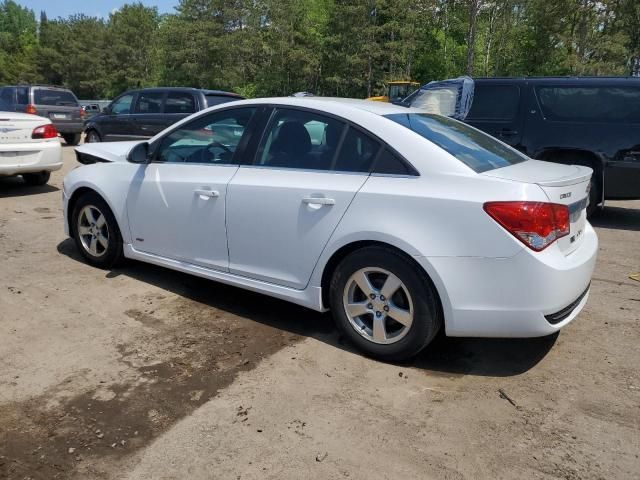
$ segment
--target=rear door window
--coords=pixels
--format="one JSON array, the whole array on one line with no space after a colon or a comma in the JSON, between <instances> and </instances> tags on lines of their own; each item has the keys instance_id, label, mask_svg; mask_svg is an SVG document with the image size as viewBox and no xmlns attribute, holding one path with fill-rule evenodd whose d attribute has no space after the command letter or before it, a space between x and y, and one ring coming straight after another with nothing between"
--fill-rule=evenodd
<instances>
[{"instance_id":1,"label":"rear door window","mask_svg":"<svg viewBox=\"0 0 640 480\"><path fill-rule=\"evenodd\" d=\"M553 121L606 122L625 123L631 122L636 123L640 122L640 88L628 87L607 87L557 86L540 86L536 90L542 111L546 119Z\"/></svg>"},{"instance_id":2,"label":"rear door window","mask_svg":"<svg viewBox=\"0 0 640 480\"><path fill-rule=\"evenodd\" d=\"M193 113L196 111L195 102L193 95L187 92L169 92L166 99L164 113L173 113L184 114Z\"/></svg>"},{"instance_id":3,"label":"rear door window","mask_svg":"<svg viewBox=\"0 0 640 480\"><path fill-rule=\"evenodd\" d=\"M276 110L265 133L257 154L257 165L270 167L304 169L311 170L332 170L346 124L338 120L315 112L281 108Z\"/></svg>"},{"instance_id":4,"label":"rear door window","mask_svg":"<svg viewBox=\"0 0 640 480\"><path fill-rule=\"evenodd\" d=\"M526 161L527 157L501 143L490 136L463 123L446 117L431 114L411 113L386 115L387 118L408 128L435 144L478 173L495 169Z\"/></svg>"},{"instance_id":5,"label":"rear door window","mask_svg":"<svg viewBox=\"0 0 640 480\"><path fill-rule=\"evenodd\" d=\"M520 90L518 86L514 85L483 85L476 82L473 101L468 115L466 120L510 120L516 117L518 110L520 98Z\"/></svg>"},{"instance_id":6,"label":"rear door window","mask_svg":"<svg viewBox=\"0 0 640 480\"><path fill-rule=\"evenodd\" d=\"M37 105L62 106L78 106L78 102L75 96L70 91L38 88L34 90L34 103Z\"/></svg>"},{"instance_id":7,"label":"rear door window","mask_svg":"<svg viewBox=\"0 0 640 480\"><path fill-rule=\"evenodd\" d=\"M165 94L164 92L143 92L139 94L134 113L139 114L153 114L162 113L162 105Z\"/></svg>"}]
</instances>

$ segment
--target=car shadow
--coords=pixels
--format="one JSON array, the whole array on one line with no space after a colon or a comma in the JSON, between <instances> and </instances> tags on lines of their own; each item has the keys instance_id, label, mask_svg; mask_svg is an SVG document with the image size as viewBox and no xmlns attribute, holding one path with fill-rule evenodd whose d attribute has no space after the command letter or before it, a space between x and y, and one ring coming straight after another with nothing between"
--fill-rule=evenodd
<instances>
[{"instance_id":1,"label":"car shadow","mask_svg":"<svg viewBox=\"0 0 640 480\"><path fill-rule=\"evenodd\" d=\"M594 227L612 229L635 231L640 231L640 209L634 208L626 208L614 206L606 206L603 210L597 213L594 217L589 220Z\"/></svg>"},{"instance_id":2,"label":"car shadow","mask_svg":"<svg viewBox=\"0 0 640 480\"><path fill-rule=\"evenodd\" d=\"M38 186L33 186L27 185L21 177L8 177L4 178L0 178L0 198L6 198L22 196L33 195L48 193L59 191L59 188L49 184Z\"/></svg>"},{"instance_id":3,"label":"car shadow","mask_svg":"<svg viewBox=\"0 0 640 480\"><path fill-rule=\"evenodd\" d=\"M149 264L135 261L127 261L126 265L106 272L105 281L124 275L194 301L250 320L295 334L316 339L337 348L352 352L356 351L336 328L330 314L317 312L264 295ZM447 376L469 375L486 376L510 376L520 374L532 368L545 357L556 341L557 335L532 339L486 339L452 338L439 334L429 347L414 359L395 364L404 368L417 368L430 373ZM57 249L59 253L79 262L85 263L73 240L69 238L58 244Z\"/></svg>"}]
</instances>

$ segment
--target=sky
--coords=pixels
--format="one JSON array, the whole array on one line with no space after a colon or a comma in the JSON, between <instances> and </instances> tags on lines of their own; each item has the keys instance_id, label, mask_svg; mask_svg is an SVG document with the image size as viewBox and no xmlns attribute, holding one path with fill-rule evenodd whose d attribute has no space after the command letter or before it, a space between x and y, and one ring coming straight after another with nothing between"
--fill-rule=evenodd
<instances>
[{"instance_id":1,"label":"sky","mask_svg":"<svg viewBox=\"0 0 640 480\"><path fill-rule=\"evenodd\" d=\"M73 0L14 0L19 4L35 11L37 19L41 11L45 11L49 19L54 19L58 17L66 17L72 14L81 13L90 16L94 16L107 18L109 13L127 3L133 3L140 0L131 0L128 2L124 0L87 0L83 1ZM172 13L179 0L159 0L155 1L141 0L142 3L147 6L157 6L160 13Z\"/></svg>"}]
</instances>

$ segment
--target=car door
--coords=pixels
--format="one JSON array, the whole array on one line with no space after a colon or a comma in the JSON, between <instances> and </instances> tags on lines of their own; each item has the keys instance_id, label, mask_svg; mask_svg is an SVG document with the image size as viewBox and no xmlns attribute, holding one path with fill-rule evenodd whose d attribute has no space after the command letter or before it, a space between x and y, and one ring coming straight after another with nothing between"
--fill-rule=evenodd
<instances>
[{"instance_id":1,"label":"car door","mask_svg":"<svg viewBox=\"0 0 640 480\"><path fill-rule=\"evenodd\" d=\"M367 180L372 163L381 146L365 133L337 119L309 110L277 107L274 111L263 135L252 164L241 166L229 185L227 203L227 224L231 273L298 289L305 288L320 254L357 192Z\"/></svg>"},{"instance_id":2,"label":"car door","mask_svg":"<svg viewBox=\"0 0 640 480\"><path fill-rule=\"evenodd\" d=\"M133 126L131 117L132 109L136 96L136 92L128 92L115 99L105 110L105 114L99 117L99 132L103 141L119 141L136 139L137 137L133 132Z\"/></svg>"},{"instance_id":3,"label":"car door","mask_svg":"<svg viewBox=\"0 0 640 480\"><path fill-rule=\"evenodd\" d=\"M236 172L244 150L245 140L251 131L250 122L255 110L252 106L213 112L195 119L170 132L151 145L152 162L141 166L134 178L127 199L127 209L133 246L138 251L217 270L228 271L228 259L226 217L227 184Z\"/></svg>"},{"instance_id":4,"label":"car door","mask_svg":"<svg viewBox=\"0 0 640 480\"><path fill-rule=\"evenodd\" d=\"M497 80L475 81L473 101L465 122L479 129L512 146L517 146L521 144L523 128L522 101L525 92L521 85L513 82Z\"/></svg>"},{"instance_id":5,"label":"car door","mask_svg":"<svg viewBox=\"0 0 640 480\"><path fill-rule=\"evenodd\" d=\"M171 124L167 123L167 118L163 111L167 91L159 91L153 90L151 91L141 91L138 95L131 117L134 135L139 139L148 139L159 133Z\"/></svg>"}]
</instances>

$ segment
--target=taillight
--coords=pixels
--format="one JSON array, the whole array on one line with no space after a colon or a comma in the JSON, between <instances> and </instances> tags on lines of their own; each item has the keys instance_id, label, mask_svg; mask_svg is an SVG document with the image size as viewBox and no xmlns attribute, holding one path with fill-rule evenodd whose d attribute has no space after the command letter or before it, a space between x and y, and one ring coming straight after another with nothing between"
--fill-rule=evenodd
<instances>
[{"instance_id":1,"label":"taillight","mask_svg":"<svg viewBox=\"0 0 640 480\"><path fill-rule=\"evenodd\" d=\"M35 115L37 114L37 110L33 104L28 104L26 107L25 111L27 114L31 114Z\"/></svg>"},{"instance_id":2,"label":"taillight","mask_svg":"<svg viewBox=\"0 0 640 480\"><path fill-rule=\"evenodd\" d=\"M32 133L31 138L34 139L46 139L55 138L59 135L54 125L50 124L46 124L48 125L43 125L35 128Z\"/></svg>"},{"instance_id":3,"label":"taillight","mask_svg":"<svg viewBox=\"0 0 640 480\"><path fill-rule=\"evenodd\" d=\"M513 201L505 202L488 202L484 204L483 208L493 219L518 239L534 251L541 251L558 239L569 234L570 228L569 210L567 206L559 204L539 202Z\"/></svg>"},{"instance_id":4,"label":"taillight","mask_svg":"<svg viewBox=\"0 0 640 480\"><path fill-rule=\"evenodd\" d=\"M80 117L83 121L84 120L86 116L86 112L83 106L82 108L81 106L80 111Z\"/></svg>"}]
</instances>

